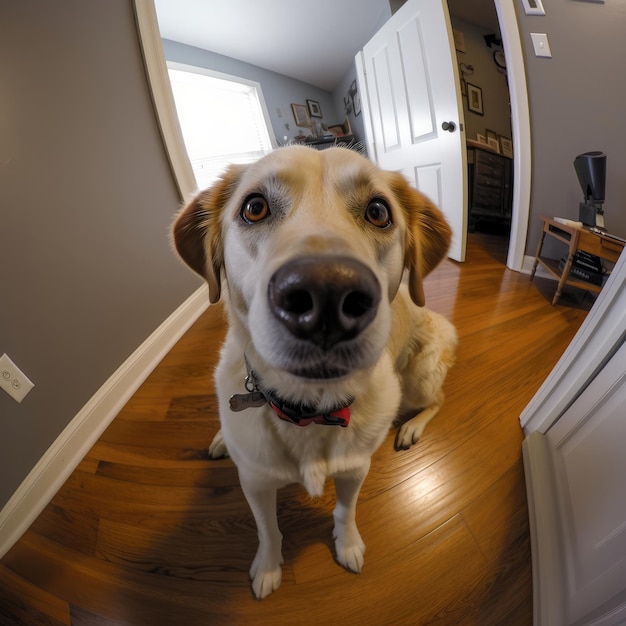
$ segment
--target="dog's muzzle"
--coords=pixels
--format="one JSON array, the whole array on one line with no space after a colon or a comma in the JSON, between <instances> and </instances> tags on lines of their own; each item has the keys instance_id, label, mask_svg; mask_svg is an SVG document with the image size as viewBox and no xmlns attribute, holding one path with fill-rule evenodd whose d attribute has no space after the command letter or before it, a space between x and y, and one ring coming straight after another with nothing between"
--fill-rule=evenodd
<instances>
[{"instance_id":1,"label":"dog's muzzle","mask_svg":"<svg viewBox=\"0 0 626 626\"><path fill-rule=\"evenodd\" d=\"M269 281L268 290L269 305L273 314L296 339L310 341L326 352L338 344L355 338L372 322L376 315L381 296L380 284L372 271L360 261L344 256L303 256L289 261L276 271Z\"/></svg>"}]
</instances>

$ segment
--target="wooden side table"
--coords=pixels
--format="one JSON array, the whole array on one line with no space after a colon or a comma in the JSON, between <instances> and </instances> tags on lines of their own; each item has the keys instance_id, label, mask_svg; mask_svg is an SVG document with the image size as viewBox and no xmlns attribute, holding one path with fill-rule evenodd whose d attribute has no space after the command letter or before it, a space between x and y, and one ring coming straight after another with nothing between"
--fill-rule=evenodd
<instances>
[{"instance_id":1,"label":"wooden side table","mask_svg":"<svg viewBox=\"0 0 626 626\"><path fill-rule=\"evenodd\" d=\"M607 235L593 232L586 227L580 228L563 224L548 217L542 216L543 226L541 238L538 247L530 278L532 282L539 263L558 280L558 286L551 305L556 304L565 284L596 293L600 292L603 287L570 276L574 254L579 250L595 255L614 264L618 259L625 246L625 242ZM561 272L559 268L559 261L542 257L541 254L546 234L562 242L568 246L568 254L565 266Z\"/></svg>"}]
</instances>

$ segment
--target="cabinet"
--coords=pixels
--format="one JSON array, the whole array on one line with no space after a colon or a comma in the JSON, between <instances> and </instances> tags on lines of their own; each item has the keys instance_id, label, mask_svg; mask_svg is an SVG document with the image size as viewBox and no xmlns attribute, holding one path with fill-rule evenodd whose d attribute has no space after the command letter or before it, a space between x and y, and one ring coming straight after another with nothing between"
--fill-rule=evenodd
<instances>
[{"instance_id":1,"label":"cabinet","mask_svg":"<svg viewBox=\"0 0 626 626\"><path fill-rule=\"evenodd\" d=\"M471 226L481 219L487 219L503 222L510 222L511 218L512 196L512 160L489 149L468 143L467 151L469 198L469 221Z\"/></svg>"}]
</instances>

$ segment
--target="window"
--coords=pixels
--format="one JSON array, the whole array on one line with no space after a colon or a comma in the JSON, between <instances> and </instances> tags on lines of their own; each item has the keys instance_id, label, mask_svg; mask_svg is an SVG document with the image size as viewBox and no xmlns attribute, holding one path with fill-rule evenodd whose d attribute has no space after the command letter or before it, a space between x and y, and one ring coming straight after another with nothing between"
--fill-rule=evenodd
<instances>
[{"instance_id":1,"label":"window","mask_svg":"<svg viewBox=\"0 0 626 626\"><path fill-rule=\"evenodd\" d=\"M271 126L259 84L201 68L172 63L168 63L168 71L179 121L185 145L198 187L205 188L212 184L229 163L250 163L272 151L273 144L269 130Z\"/></svg>"}]
</instances>

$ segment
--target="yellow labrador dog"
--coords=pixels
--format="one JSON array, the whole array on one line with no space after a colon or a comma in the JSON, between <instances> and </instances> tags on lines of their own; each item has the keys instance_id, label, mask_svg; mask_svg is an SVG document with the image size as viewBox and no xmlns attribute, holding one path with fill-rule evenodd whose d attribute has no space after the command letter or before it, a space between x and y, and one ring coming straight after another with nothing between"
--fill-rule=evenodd
<instances>
[{"instance_id":1,"label":"yellow labrador dog","mask_svg":"<svg viewBox=\"0 0 626 626\"><path fill-rule=\"evenodd\" d=\"M443 402L442 384L455 355L457 339L454 327L441 316L424 308L423 278L445 255L452 234L440 211L396 173L384 172L356 152L336 147L322 152L300 146L281 148L252 165L231 166L215 186L201 193L178 215L173 232L175 245L182 259L208 282L210 302L218 302L226 285L229 328L216 373L221 429L210 446L210 455L216 458L229 454L237 466L241 485L257 524L259 547L250 570L253 590L259 600L278 588L281 581L281 537L276 518L276 489L293 482L301 482L313 497L322 494L326 478L333 477L336 487L336 505L333 516L336 558L348 571L361 571L365 548L355 522L356 501L373 455L397 417L408 416L396 438L396 449L406 449L416 442ZM404 268L408 268L408 286L402 283Z\"/></svg>"}]
</instances>

